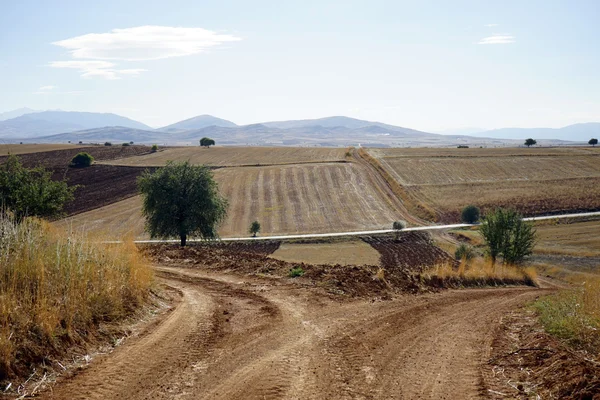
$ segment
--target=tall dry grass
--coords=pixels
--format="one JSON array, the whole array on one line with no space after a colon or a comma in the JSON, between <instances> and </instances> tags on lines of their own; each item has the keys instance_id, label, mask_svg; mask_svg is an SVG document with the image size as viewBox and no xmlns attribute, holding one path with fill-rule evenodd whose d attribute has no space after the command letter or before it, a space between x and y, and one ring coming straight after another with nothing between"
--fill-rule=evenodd
<instances>
[{"instance_id":1,"label":"tall dry grass","mask_svg":"<svg viewBox=\"0 0 600 400\"><path fill-rule=\"evenodd\" d=\"M481 258L476 258L471 260L462 260L458 266L446 263L435 266L425 271L421 274L423 279L433 286L450 287L494 286L513 285L522 285L537 286L536 282L537 274L535 268L510 265L493 264L488 260Z\"/></svg>"},{"instance_id":2,"label":"tall dry grass","mask_svg":"<svg viewBox=\"0 0 600 400\"><path fill-rule=\"evenodd\" d=\"M533 307L538 313L541 322L547 332L565 341L576 348L587 350L597 355L600 350L600 277L588 277L574 289L561 291L557 294L541 298L534 303Z\"/></svg>"},{"instance_id":3,"label":"tall dry grass","mask_svg":"<svg viewBox=\"0 0 600 400\"><path fill-rule=\"evenodd\" d=\"M83 344L93 339L99 325L104 322L115 321L132 313L146 298L153 278L152 271L145 262L132 242L121 245L106 245L89 239L84 234L70 235L54 229L44 220L28 218L18 223L5 213L0 213L0 381L15 374L23 374L26 369L49 356L60 355L66 347L75 343Z\"/></svg>"}]
</instances>

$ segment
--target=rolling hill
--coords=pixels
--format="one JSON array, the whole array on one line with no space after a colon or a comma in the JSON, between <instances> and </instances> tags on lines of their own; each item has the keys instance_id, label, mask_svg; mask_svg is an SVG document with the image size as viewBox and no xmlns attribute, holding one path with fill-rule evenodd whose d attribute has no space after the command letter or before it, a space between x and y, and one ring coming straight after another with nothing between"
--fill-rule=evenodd
<instances>
[{"instance_id":1,"label":"rolling hill","mask_svg":"<svg viewBox=\"0 0 600 400\"><path fill-rule=\"evenodd\" d=\"M188 130L200 129L211 126L228 127L235 127L238 125L230 121L219 118L209 115L200 115L195 117L178 122L158 129L158 130L166 132L178 132Z\"/></svg>"},{"instance_id":2,"label":"rolling hill","mask_svg":"<svg viewBox=\"0 0 600 400\"><path fill-rule=\"evenodd\" d=\"M74 112L60 111L45 111L27 114L0 122L0 138L16 138L21 139L39 137L101 127L112 126L119 126L138 129L151 130L149 126L133 120L115 114L105 113Z\"/></svg>"},{"instance_id":3,"label":"rolling hill","mask_svg":"<svg viewBox=\"0 0 600 400\"><path fill-rule=\"evenodd\" d=\"M39 111L35 110L25 107L13 110L2 113L0 113L0 121L2 121L22 116L23 115L37 112Z\"/></svg>"}]
</instances>

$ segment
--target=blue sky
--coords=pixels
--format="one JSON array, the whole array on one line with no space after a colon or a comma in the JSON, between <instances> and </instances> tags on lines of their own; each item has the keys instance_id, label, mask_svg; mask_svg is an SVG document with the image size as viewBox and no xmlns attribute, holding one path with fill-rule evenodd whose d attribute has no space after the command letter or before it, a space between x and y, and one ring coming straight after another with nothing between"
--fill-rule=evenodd
<instances>
[{"instance_id":1,"label":"blue sky","mask_svg":"<svg viewBox=\"0 0 600 400\"><path fill-rule=\"evenodd\" d=\"M600 1L279 1L111 1L51 1L0 0L0 112L22 107L118 113L156 127L201 114L210 114L242 124L266 121L342 115L378 121L432 132L463 127L557 127L579 122L600 121Z\"/></svg>"}]
</instances>

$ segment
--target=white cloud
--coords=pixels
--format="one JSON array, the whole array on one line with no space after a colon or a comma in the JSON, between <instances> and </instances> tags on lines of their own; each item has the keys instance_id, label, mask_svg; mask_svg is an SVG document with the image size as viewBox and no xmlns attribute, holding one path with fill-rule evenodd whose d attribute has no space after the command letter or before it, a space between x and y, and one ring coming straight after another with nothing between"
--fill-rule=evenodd
<instances>
[{"instance_id":1,"label":"white cloud","mask_svg":"<svg viewBox=\"0 0 600 400\"><path fill-rule=\"evenodd\" d=\"M51 91L58 88L58 86L50 85L46 85L48 86L43 86L38 89L38 91L42 92L46 92Z\"/></svg>"},{"instance_id":2,"label":"white cloud","mask_svg":"<svg viewBox=\"0 0 600 400\"><path fill-rule=\"evenodd\" d=\"M52 67L59 68L66 68L77 69L82 73L81 76L85 78L99 77L110 80L120 79L123 75L136 76L140 73L148 70L145 69L115 69L116 64L108 61L84 60L73 60L71 61L55 61L48 64Z\"/></svg>"},{"instance_id":3,"label":"white cloud","mask_svg":"<svg viewBox=\"0 0 600 400\"><path fill-rule=\"evenodd\" d=\"M493 23L489 23L491 24L487 24L484 26L490 28L499 26L499 24Z\"/></svg>"},{"instance_id":4,"label":"white cloud","mask_svg":"<svg viewBox=\"0 0 600 400\"><path fill-rule=\"evenodd\" d=\"M106 33L93 33L53 42L52 44L68 49L74 59L114 60L135 61L153 60L197 54L202 52L209 48L228 42L242 40L234 35L221 34L201 28L190 28L159 26L141 26L132 28L116 29Z\"/></svg>"},{"instance_id":5,"label":"white cloud","mask_svg":"<svg viewBox=\"0 0 600 400\"><path fill-rule=\"evenodd\" d=\"M516 38L514 36L506 34L497 34L481 39L477 44L483 45L488 44L507 44L514 43Z\"/></svg>"}]
</instances>

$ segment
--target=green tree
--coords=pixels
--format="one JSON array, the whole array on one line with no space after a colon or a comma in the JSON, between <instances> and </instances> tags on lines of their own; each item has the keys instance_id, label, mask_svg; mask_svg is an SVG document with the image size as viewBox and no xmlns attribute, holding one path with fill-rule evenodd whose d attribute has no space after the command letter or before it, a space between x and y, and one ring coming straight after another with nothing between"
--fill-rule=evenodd
<instances>
[{"instance_id":1,"label":"green tree","mask_svg":"<svg viewBox=\"0 0 600 400\"><path fill-rule=\"evenodd\" d=\"M395 240L398 240L400 235L401 231L406 228L406 222L402 220L397 220L399 221L394 221L392 225L392 229L394 230L394 234Z\"/></svg>"},{"instance_id":2,"label":"green tree","mask_svg":"<svg viewBox=\"0 0 600 400\"><path fill-rule=\"evenodd\" d=\"M260 232L261 228L261 224L257 221L253 221L255 222L252 222L249 229L249 233L253 235L253 237L257 237L255 236Z\"/></svg>"},{"instance_id":3,"label":"green tree","mask_svg":"<svg viewBox=\"0 0 600 400\"><path fill-rule=\"evenodd\" d=\"M158 146L157 144L153 144L151 148L151 152L153 153L158 151Z\"/></svg>"},{"instance_id":4,"label":"green tree","mask_svg":"<svg viewBox=\"0 0 600 400\"><path fill-rule=\"evenodd\" d=\"M0 208L8 208L20 222L25 216L54 217L60 214L65 204L74 198L73 193L77 187L75 186L69 187L65 181L53 181L51 177L52 173L40 167L32 169L24 168L18 158L10 154L7 161L0 165Z\"/></svg>"},{"instance_id":5,"label":"green tree","mask_svg":"<svg viewBox=\"0 0 600 400\"><path fill-rule=\"evenodd\" d=\"M105 141L104 146L112 146L112 143L110 142L106 142Z\"/></svg>"},{"instance_id":6,"label":"green tree","mask_svg":"<svg viewBox=\"0 0 600 400\"><path fill-rule=\"evenodd\" d=\"M480 209L477 207L473 205L469 205L462 209L461 218L462 222L469 224L473 224L479 221L480 217Z\"/></svg>"},{"instance_id":7,"label":"green tree","mask_svg":"<svg viewBox=\"0 0 600 400\"><path fill-rule=\"evenodd\" d=\"M498 208L493 212L485 216L483 223L480 227L480 231L486 243L489 255L494 265L499 256L502 256L504 264L518 264L524 261L525 257L531 254L535 243L535 230L532 224L524 221L521 214L514 210Z\"/></svg>"},{"instance_id":8,"label":"green tree","mask_svg":"<svg viewBox=\"0 0 600 400\"><path fill-rule=\"evenodd\" d=\"M85 152L81 152L74 156L71 161L70 166L76 168L82 168L91 166L94 160L93 156Z\"/></svg>"},{"instance_id":9,"label":"green tree","mask_svg":"<svg viewBox=\"0 0 600 400\"><path fill-rule=\"evenodd\" d=\"M537 144L537 141L531 138L527 138L529 139L526 139L524 144L528 147L532 146L533 145Z\"/></svg>"},{"instance_id":10,"label":"green tree","mask_svg":"<svg viewBox=\"0 0 600 400\"><path fill-rule=\"evenodd\" d=\"M200 144L202 147L206 147L209 148L212 144L213 146L215 145L215 141L212 139L205 137L204 137L200 140Z\"/></svg>"},{"instance_id":11,"label":"green tree","mask_svg":"<svg viewBox=\"0 0 600 400\"><path fill-rule=\"evenodd\" d=\"M138 186L143 198L143 205L142 212L146 219L146 226L152 238L160 238L179 237L182 246L186 246L187 236L197 236L203 239L213 239L217 237L217 227L225 219L227 212L227 202L219 193L217 184L210 169L205 166L195 166L187 162L177 163L170 161L167 165L153 173L146 171L138 179Z\"/></svg>"},{"instance_id":12,"label":"green tree","mask_svg":"<svg viewBox=\"0 0 600 400\"><path fill-rule=\"evenodd\" d=\"M592 145L594 147L598 144L598 140L597 138L593 138L588 141L588 144Z\"/></svg>"}]
</instances>

